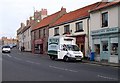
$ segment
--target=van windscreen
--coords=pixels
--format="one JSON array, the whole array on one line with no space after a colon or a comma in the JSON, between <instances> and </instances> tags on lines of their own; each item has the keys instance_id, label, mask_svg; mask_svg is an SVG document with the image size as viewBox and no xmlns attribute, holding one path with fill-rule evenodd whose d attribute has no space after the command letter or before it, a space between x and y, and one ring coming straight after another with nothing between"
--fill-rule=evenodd
<instances>
[{"instance_id":1,"label":"van windscreen","mask_svg":"<svg viewBox=\"0 0 120 83\"><path fill-rule=\"evenodd\" d=\"M66 48L69 50L75 51L79 51L79 50L78 46L74 45L66 45Z\"/></svg>"}]
</instances>

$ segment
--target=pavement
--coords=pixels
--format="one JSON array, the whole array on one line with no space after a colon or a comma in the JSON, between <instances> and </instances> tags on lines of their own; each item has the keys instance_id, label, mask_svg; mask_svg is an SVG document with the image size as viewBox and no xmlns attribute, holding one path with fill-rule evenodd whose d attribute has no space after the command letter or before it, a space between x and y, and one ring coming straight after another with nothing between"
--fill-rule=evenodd
<instances>
[{"instance_id":1,"label":"pavement","mask_svg":"<svg viewBox=\"0 0 120 83\"><path fill-rule=\"evenodd\" d=\"M119 67L120 67L120 64L118 63L112 63L104 62L100 61L102 62L98 61L100 62L96 61L84 60L83 61L84 63L95 64L105 66L106 66Z\"/></svg>"}]
</instances>

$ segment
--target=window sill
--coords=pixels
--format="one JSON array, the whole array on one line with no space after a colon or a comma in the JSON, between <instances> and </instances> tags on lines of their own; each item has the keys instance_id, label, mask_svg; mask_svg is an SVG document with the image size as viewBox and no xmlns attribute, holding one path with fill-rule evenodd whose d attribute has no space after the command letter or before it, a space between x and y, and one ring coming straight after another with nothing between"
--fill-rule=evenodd
<instances>
[{"instance_id":1,"label":"window sill","mask_svg":"<svg viewBox=\"0 0 120 83\"><path fill-rule=\"evenodd\" d=\"M54 36L59 36L59 34L55 34Z\"/></svg>"},{"instance_id":2,"label":"window sill","mask_svg":"<svg viewBox=\"0 0 120 83\"><path fill-rule=\"evenodd\" d=\"M64 32L63 35L68 34L70 34L70 32Z\"/></svg>"},{"instance_id":3,"label":"window sill","mask_svg":"<svg viewBox=\"0 0 120 83\"><path fill-rule=\"evenodd\" d=\"M75 31L75 33L79 32L83 32L85 30L77 30L79 31Z\"/></svg>"}]
</instances>

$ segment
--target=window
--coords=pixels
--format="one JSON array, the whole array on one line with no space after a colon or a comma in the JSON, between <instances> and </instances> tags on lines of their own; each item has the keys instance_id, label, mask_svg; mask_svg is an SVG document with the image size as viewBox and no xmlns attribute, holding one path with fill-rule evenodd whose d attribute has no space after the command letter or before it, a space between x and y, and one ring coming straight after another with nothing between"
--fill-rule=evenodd
<instances>
[{"instance_id":1,"label":"window","mask_svg":"<svg viewBox=\"0 0 120 83\"><path fill-rule=\"evenodd\" d=\"M29 36L29 28L28 30L28 38Z\"/></svg>"},{"instance_id":2,"label":"window","mask_svg":"<svg viewBox=\"0 0 120 83\"><path fill-rule=\"evenodd\" d=\"M69 25L65 25L67 26L64 26L64 34L69 34L70 32Z\"/></svg>"},{"instance_id":3,"label":"window","mask_svg":"<svg viewBox=\"0 0 120 83\"><path fill-rule=\"evenodd\" d=\"M84 31L83 30L83 22L80 22L76 23L76 32Z\"/></svg>"},{"instance_id":4,"label":"window","mask_svg":"<svg viewBox=\"0 0 120 83\"><path fill-rule=\"evenodd\" d=\"M95 54L99 56L100 54L100 44L94 44L95 52Z\"/></svg>"},{"instance_id":5,"label":"window","mask_svg":"<svg viewBox=\"0 0 120 83\"><path fill-rule=\"evenodd\" d=\"M107 27L108 25L108 12L104 12L106 13L102 13L102 27Z\"/></svg>"},{"instance_id":6,"label":"window","mask_svg":"<svg viewBox=\"0 0 120 83\"><path fill-rule=\"evenodd\" d=\"M41 30L39 30L39 38L41 38Z\"/></svg>"},{"instance_id":7,"label":"window","mask_svg":"<svg viewBox=\"0 0 120 83\"><path fill-rule=\"evenodd\" d=\"M118 43L111 43L111 55L118 55Z\"/></svg>"},{"instance_id":8,"label":"window","mask_svg":"<svg viewBox=\"0 0 120 83\"><path fill-rule=\"evenodd\" d=\"M34 31L34 41L36 38L36 31Z\"/></svg>"},{"instance_id":9,"label":"window","mask_svg":"<svg viewBox=\"0 0 120 83\"><path fill-rule=\"evenodd\" d=\"M43 36L45 36L45 29L43 29Z\"/></svg>"},{"instance_id":10,"label":"window","mask_svg":"<svg viewBox=\"0 0 120 83\"><path fill-rule=\"evenodd\" d=\"M111 50L110 48L111 52L111 55L118 55L118 38L111 38Z\"/></svg>"},{"instance_id":11,"label":"window","mask_svg":"<svg viewBox=\"0 0 120 83\"><path fill-rule=\"evenodd\" d=\"M54 31L54 36L59 35L59 28L55 28Z\"/></svg>"}]
</instances>

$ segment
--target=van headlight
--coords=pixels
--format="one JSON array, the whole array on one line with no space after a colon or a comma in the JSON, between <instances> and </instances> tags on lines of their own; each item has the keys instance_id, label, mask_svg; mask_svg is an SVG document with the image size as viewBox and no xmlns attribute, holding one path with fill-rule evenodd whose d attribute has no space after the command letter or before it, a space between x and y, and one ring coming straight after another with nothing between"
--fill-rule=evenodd
<instances>
[{"instance_id":1,"label":"van headlight","mask_svg":"<svg viewBox=\"0 0 120 83\"><path fill-rule=\"evenodd\" d=\"M68 53L67 54L68 56L72 56L72 54Z\"/></svg>"}]
</instances>

